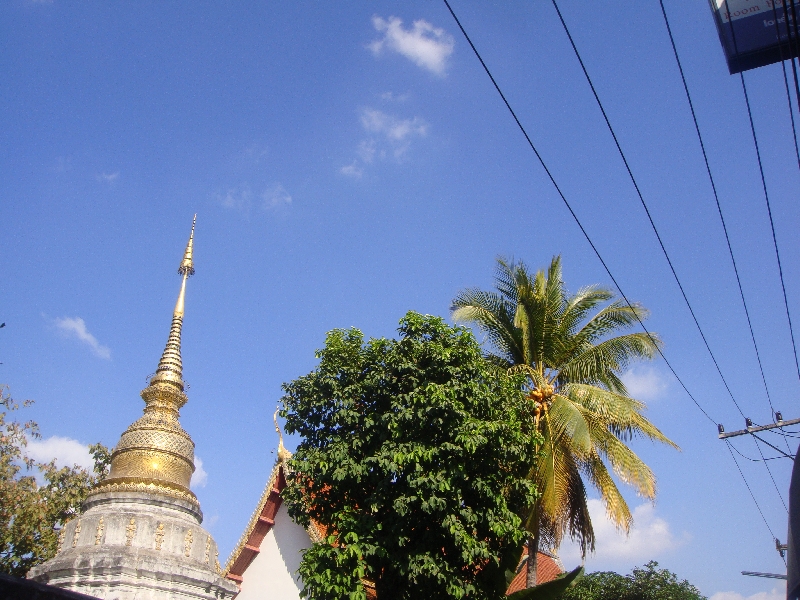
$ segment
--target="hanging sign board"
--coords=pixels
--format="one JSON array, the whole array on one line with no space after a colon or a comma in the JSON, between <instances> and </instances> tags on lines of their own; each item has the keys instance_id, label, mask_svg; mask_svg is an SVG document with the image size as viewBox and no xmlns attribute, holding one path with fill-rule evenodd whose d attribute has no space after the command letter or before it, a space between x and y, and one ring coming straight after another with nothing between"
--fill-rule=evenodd
<instances>
[{"instance_id":1,"label":"hanging sign board","mask_svg":"<svg viewBox=\"0 0 800 600\"><path fill-rule=\"evenodd\" d=\"M731 74L767 65L797 56L800 49L799 31L794 21L795 15L800 16L800 0L710 0L717 28L729 69Z\"/></svg>"}]
</instances>

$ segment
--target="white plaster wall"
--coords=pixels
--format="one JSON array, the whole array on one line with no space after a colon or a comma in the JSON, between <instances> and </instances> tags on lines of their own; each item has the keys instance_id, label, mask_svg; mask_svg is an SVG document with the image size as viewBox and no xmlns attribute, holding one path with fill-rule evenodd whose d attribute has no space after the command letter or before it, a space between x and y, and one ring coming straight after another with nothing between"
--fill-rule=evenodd
<instances>
[{"instance_id":1,"label":"white plaster wall","mask_svg":"<svg viewBox=\"0 0 800 600\"><path fill-rule=\"evenodd\" d=\"M311 546L311 541L306 530L292 521L283 504L275 517L275 524L262 542L259 553L244 573L240 593L235 600L298 600L302 584L297 573L301 558L301 551Z\"/></svg>"}]
</instances>

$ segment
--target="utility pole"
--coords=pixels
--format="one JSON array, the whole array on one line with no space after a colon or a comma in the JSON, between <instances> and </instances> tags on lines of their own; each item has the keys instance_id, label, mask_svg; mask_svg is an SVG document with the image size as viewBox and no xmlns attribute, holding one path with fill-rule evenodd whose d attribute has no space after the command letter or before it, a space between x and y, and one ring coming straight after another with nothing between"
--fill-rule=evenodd
<instances>
[{"instance_id":1,"label":"utility pole","mask_svg":"<svg viewBox=\"0 0 800 600\"><path fill-rule=\"evenodd\" d=\"M760 432L792 425L800 424L800 419L793 419L784 421L780 412L775 412L775 423L767 425L755 425L750 418L745 418L745 429L726 433L723 424L718 424L718 438L724 440L728 438L744 435L751 435L758 440L769 446L783 456L794 461L789 493L789 516L788 539L787 544L781 544L777 537L775 541L776 549L782 557L786 559L787 575L746 571L741 571L743 575L787 580L787 600L800 600L800 543L800 469L794 456L785 452L757 435Z\"/></svg>"}]
</instances>

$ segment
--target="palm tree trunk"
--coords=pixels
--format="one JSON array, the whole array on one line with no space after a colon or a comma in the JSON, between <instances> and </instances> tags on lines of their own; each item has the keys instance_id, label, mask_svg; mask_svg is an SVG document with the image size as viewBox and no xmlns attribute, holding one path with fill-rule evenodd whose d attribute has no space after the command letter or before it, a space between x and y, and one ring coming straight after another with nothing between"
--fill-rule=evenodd
<instances>
[{"instance_id":1,"label":"palm tree trunk","mask_svg":"<svg viewBox=\"0 0 800 600\"><path fill-rule=\"evenodd\" d=\"M536 586L537 578L538 555L539 539L538 530L537 534L529 537L528 542L527 574L526 583L526 588L531 588Z\"/></svg>"},{"instance_id":2,"label":"palm tree trunk","mask_svg":"<svg viewBox=\"0 0 800 600\"><path fill-rule=\"evenodd\" d=\"M528 553L527 564L526 589L535 587L537 583L538 552L541 534L540 530L541 522L541 498L534 502L532 512L526 525L528 529L532 534L528 539ZM538 443L536 448L538 453Z\"/></svg>"}]
</instances>

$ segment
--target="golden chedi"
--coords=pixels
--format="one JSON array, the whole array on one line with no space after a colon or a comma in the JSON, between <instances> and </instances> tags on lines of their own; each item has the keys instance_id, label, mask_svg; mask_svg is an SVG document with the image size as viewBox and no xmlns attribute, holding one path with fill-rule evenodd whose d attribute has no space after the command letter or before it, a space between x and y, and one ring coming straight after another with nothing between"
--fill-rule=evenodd
<instances>
[{"instance_id":1,"label":"golden chedi","mask_svg":"<svg viewBox=\"0 0 800 600\"><path fill-rule=\"evenodd\" d=\"M179 423L179 411L188 401L182 376L181 339L187 279L194 274L193 257L194 223L183 259L178 271L183 276L181 288L174 310L169 337L156 371L140 395L145 402L144 415L125 431L113 452L110 473L107 479L94 490L94 494L112 490L146 491L176 497L197 504L196 498L189 488L191 477L194 471L194 443Z\"/></svg>"},{"instance_id":2,"label":"golden chedi","mask_svg":"<svg viewBox=\"0 0 800 600\"><path fill-rule=\"evenodd\" d=\"M109 600L203 599L228 600L237 592L237 586L221 576L216 542L201 525L202 515L197 497L189 489L194 469L194 442L179 423L179 411L188 401L182 375L181 342L187 279L194 274L193 255L194 224L178 273L182 276L181 289L174 309L169 337L155 373L141 394L145 404L144 414L125 431L113 451L110 474L92 490L83 505L81 513L62 527L57 556L27 573L30 579Z\"/></svg>"}]
</instances>

